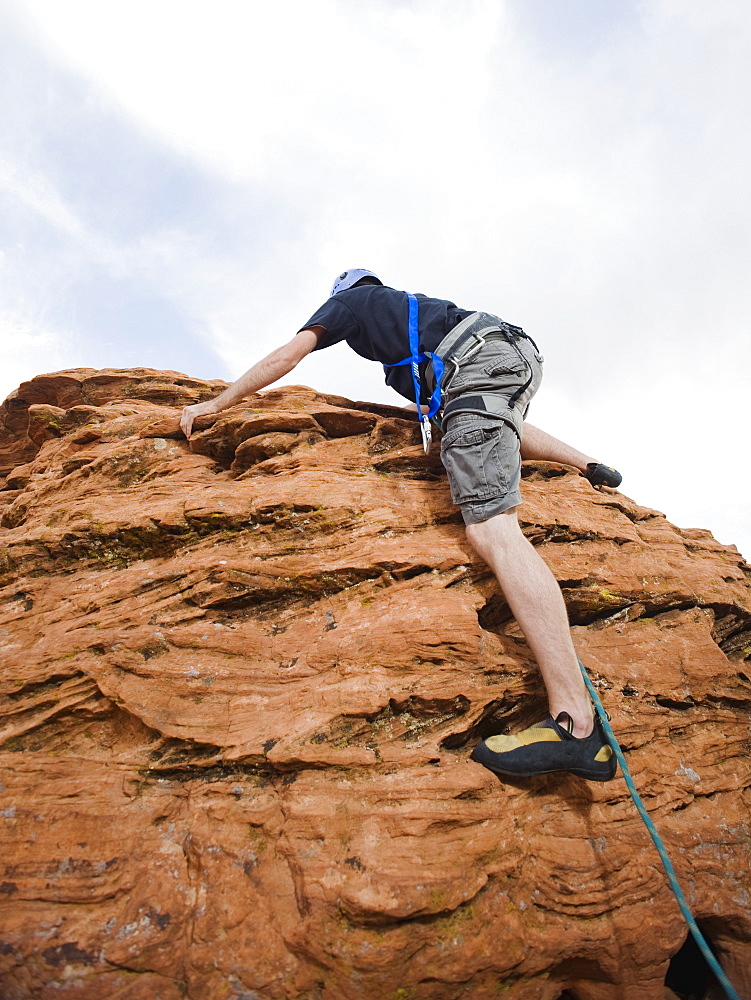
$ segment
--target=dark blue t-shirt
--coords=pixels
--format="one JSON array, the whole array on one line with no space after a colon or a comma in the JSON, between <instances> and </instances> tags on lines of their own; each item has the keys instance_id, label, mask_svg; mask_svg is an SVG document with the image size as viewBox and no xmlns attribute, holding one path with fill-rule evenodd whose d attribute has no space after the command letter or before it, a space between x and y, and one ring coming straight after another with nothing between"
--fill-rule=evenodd
<instances>
[{"instance_id":1,"label":"dark blue t-shirt","mask_svg":"<svg viewBox=\"0 0 751 1000\"><path fill-rule=\"evenodd\" d=\"M362 285L342 292L330 298L300 329L320 326L327 330L314 350L319 350L344 341L359 355L386 365L402 361L410 355L408 328L408 300L405 292L381 285ZM417 294L419 309L418 316L419 346L421 352L432 352L449 332L460 322L475 310L461 310L452 302ZM414 400L414 392L409 365L386 369L386 383L408 399ZM428 401L423 379L421 383L423 402Z\"/></svg>"}]
</instances>

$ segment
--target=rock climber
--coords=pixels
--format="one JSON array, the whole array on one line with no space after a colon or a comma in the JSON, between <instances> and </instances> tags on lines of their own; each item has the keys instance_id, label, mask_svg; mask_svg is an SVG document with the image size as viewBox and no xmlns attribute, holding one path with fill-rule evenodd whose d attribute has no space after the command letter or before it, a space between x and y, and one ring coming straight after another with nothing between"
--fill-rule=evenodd
<instances>
[{"instance_id":1,"label":"rock climber","mask_svg":"<svg viewBox=\"0 0 751 1000\"><path fill-rule=\"evenodd\" d=\"M563 770L594 781L609 781L616 772L616 761L587 692L574 649L562 593L550 569L521 531L517 517L522 458L553 461L576 467L593 485L619 486L621 474L527 423L524 416L541 382L543 359L534 342L523 330L487 313L461 309L450 301L421 295L413 296L383 284L373 272L360 268L344 271L336 278L329 298L289 342L267 355L213 400L185 407L180 426L189 439L196 416L220 412L290 373L310 353L344 341L359 355L383 364L388 385L417 404L426 451L431 438L429 416L442 422L441 457L447 472L452 498L461 510L469 542L495 574L507 602L525 636L539 666L548 696L550 717L516 735L492 735L476 745L471 757L499 775L522 777Z\"/></svg>"}]
</instances>

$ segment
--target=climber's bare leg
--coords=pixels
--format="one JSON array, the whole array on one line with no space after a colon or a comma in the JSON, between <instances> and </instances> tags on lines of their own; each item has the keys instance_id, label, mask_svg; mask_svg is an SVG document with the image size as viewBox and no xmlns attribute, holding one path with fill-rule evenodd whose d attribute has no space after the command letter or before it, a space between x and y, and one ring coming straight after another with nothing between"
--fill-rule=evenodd
<instances>
[{"instance_id":1,"label":"climber's bare leg","mask_svg":"<svg viewBox=\"0 0 751 1000\"><path fill-rule=\"evenodd\" d=\"M511 609L529 644L540 668L548 695L550 714L555 719L560 712L565 712L572 718L575 737L589 736L593 727L593 711L580 670L570 634L566 609L559 586L548 566L523 534L518 523L516 508L511 509L482 522L466 526L468 540L495 574Z\"/></svg>"},{"instance_id":2,"label":"climber's bare leg","mask_svg":"<svg viewBox=\"0 0 751 1000\"><path fill-rule=\"evenodd\" d=\"M522 428L521 451L522 458L526 460L538 460L551 461L572 466L584 473L588 464L597 462L598 460L579 451L525 421Z\"/></svg>"}]
</instances>

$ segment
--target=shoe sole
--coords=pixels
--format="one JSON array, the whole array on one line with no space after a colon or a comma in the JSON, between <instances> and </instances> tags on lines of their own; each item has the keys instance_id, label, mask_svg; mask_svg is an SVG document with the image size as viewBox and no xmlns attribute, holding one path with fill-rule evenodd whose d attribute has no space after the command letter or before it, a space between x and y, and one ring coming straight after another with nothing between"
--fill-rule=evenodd
<instances>
[{"instance_id":1,"label":"shoe sole","mask_svg":"<svg viewBox=\"0 0 751 1000\"><path fill-rule=\"evenodd\" d=\"M495 773L507 777L528 777L556 773L569 773L586 780L601 782L611 781L617 775L617 765L611 774L592 773L582 769L563 767L557 767L522 771L516 770L505 770L483 760L480 755L476 755L477 748L471 753L470 758Z\"/></svg>"}]
</instances>

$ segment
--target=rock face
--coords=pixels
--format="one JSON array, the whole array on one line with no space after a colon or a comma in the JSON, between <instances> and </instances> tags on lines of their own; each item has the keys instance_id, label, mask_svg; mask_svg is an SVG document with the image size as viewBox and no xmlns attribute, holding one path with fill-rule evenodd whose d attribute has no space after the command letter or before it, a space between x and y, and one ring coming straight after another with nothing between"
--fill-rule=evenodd
<instances>
[{"instance_id":1,"label":"rock face","mask_svg":"<svg viewBox=\"0 0 751 1000\"><path fill-rule=\"evenodd\" d=\"M665 973L688 933L622 778L601 786L563 775L504 784L467 757L478 737L529 724L545 714L544 693L534 663L493 579L468 546L437 457L423 457L417 425L396 408L362 404L297 387L268 391L218 417L203 418L189 447L178 431L179 408L221 388L170 372L77 370L33 379L9 398L1 409L2 714L0 724L0 995L5 1000L179 1000L496 1000L664 999ZM738 554L703 531L682 531L615 491L594 489L570 468L538 462L525 465L523 527L562 583L577 646L609 712L647 807L665 839L692 909L742 996L751 997L751 916L749 904L751 573Z\"/></svg>"}]
</instances>

